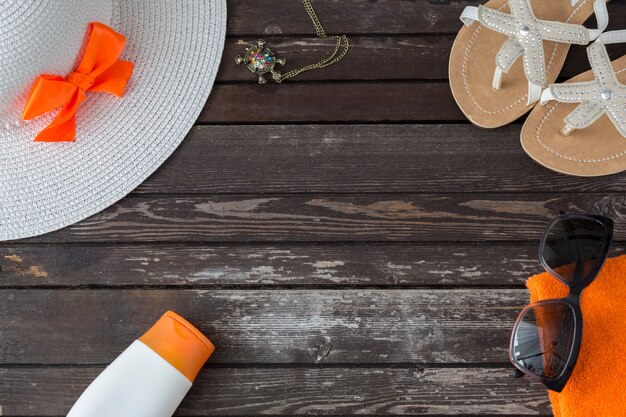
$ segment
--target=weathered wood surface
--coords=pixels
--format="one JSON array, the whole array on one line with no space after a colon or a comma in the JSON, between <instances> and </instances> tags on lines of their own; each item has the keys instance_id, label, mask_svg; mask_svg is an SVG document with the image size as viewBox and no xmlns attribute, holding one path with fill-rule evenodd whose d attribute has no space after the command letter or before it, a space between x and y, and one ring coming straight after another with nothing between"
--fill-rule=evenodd
<instances>
[{"instance_id":1,"label":"weathered wood surface","mask_svg":"<svg viewBox=\"0 0 626 417\"><path fill-rule=\"evenodd\" d=\"M449 54L455 35L399 35L389 36L351 36L349 40L351 45L350 53L345 57L340 65L334 65L323 70L304 73L289 82L329 80L336 81L389 80L442 80L448 78L448 68ZM333 50L334 42L306 36L272 36L265 38L274 51L280 56L289 59L285 69L297 68L316 61L328 55ZM257 82L247 69L235 64L235 57L241 54L246 47L255 44L256 38L228 37L223 60L217 77L218 82ZM583 71L589 69L589 65L585 47L573 46L559 78L567 79L579 74ZM626 54L626 45L618 44L610 46L611 56L618 57Z\"/></svg>"},{"instance_id":2,"label":"weathered wood surface","mask_svg":"<svg viewBox=\"0 0 626 417\"><path fill-rule=\"evenodd\" d=\"M478 5L485 2L481 0L414 0L410 1L400 0L315 0L314 6L328 33L365 34L397 34L456 33L461 26L459 17L463 9L468 5ZM303 9L300 1L228 0L229 11L228 30L229 35L284 35L313 33L310 21ZM608 5L611 16L610 28L626 28L626 3L614 0ZM593 21L587 25L593 27Z\"/></svg>"},{"instance_id":3,"label":"weathered wood surface","mask_svg":"<svg viewBox=\"0 0 626 417\"><path fill-rule=\"evenodd\" d=\"M616 219L615 240L626 239L626 229L621 221L626 209L626 197L622 194L563 194L553 195L531 194L379 194L355 196L330 195L217 196L213 197L186 196L182 197L129 197L93 217L59 231L36 238L23 240L18 243L51 242L236 242L300 242L304 241L347 242L387 241L392 242L464 242L487 241L495 242L520 241L537 242L549 221L561 210L573 212L592 212L609 216Z\"/></svg>"},{"instance_id":4,"label":"weathered wood surface","mask_svg":"<svg viewBox=\"0 0 626 417\"><path fill-rule=\"evenodd\" d=\"M92 287L126 288L130 287L259 288L319 288L380 287L399 288L464 286L469 287L522 287L526 278L533 273L540 271L536 245L480 246L454 245L373 245L369 244L347 245L285 245L277 246L239 245L225 246L196 246L158 245L138 246L118 245L96 246L68 246L64 245L0 247L0 287ZM614 253L621 253L624 249L620 244Z\"/></svg>"},{"instance_id":5,"label":"weathered wood surface","mask_svg":"<svg viewBox=\"0 0 626 417\"><path fill-rule=\"evenodd\" d=\"M626 192L626 176L580 178L556 174L540 166L525 155L519 142L519 125L495 130L478 129L465 125L391 125L205 126L196 126L173 156L147 181L136 190L134 194L172 194L339 193L343 194L382 193L531 192L551 193L555 191L582 192Z\"/></svg>"},{"instance_id":6,"label":"weathered wood surface","mask_svg":"<svg viewBox=\"0 0 626 417\"><path fill-rule=\"evenodd\" d=\"M384 288L461 287L472 288L523 288L525 280L531 275L542 271L537 258L537 245L530 243L526 245L410 245L376 245L368 244L334 245L292 245L270 246L250 245L210 246L144 245L68 246L64 245L0 247L0 288L208 288ZM625 248L623 244L615 243L612 249L612 256L622 255Z\"/></svg>"},{"instance_id":7,"label":"weathered wood surface","mask_svg":"<svg viewBox=\"0 0 626 417\"><path fill-rule=\"evenodd\" d=\"M194 129L174 156L132 195L100 214L49 236L0 244L0 416L63 416L93 377L166 309L176 309L215 340L219 348L178 413L182 416L352 414L384 415L491 416L551 415L547 395L541 386L526 379L510 379L506 353L511 324L529 296L522 283L537 270L537 242L547 222L560 210L602 213L616 219L616 238L624 242L625 176L581 180L555 174L536 165L520 150L519 124L488 132L469 125L452 99L447 82L448 51L461 24L458 17L465 6L483 1L315 0L315 7L329 33L347 33L353 49L341 64L304 75L281 86L256 86L250 72L233 64L234 56L259 37L265 37L291 69L327 55L331 46L317 39L299 1L230 0L227 45L217 84ZM560 76L568 78L589 68L583 47L574 47ZM626 28L626 3L610 2L611 28ZM610 48L615 57L626 52L624 45ZM616 243L613 254L622 254L625 245Z\"/></svg>"},{"instance_id":8,"label":"weathered wood surface","mask_svg":"<svg viewBox=\"0 0 626 417\"><path fill-rule=\"evenodd\" d=\"M550 408L545 390L537 384L523 379L517 380L510 378L510 369L502 367L479 369L406 366L398 368L331 367L327 368L210 368L203 371L176 415L183 416L314 415L349 415L353 414L374 415L460 415L480 417L493 416L550 416ZM21 368L0 368L0 400L4 417L31 416L65 416L78 395L102 369L98 368Z\"/></svg>"},{"instance_id":9,"label":"weathered wood surface","mask_svg":"<svg viewBox=\"0 0 626 417\"><path fill-rule=\"evenodd\" d=\"M526 290L519 289L487 290L480 289L402 290L260 290L247 291L213 290L1 290L0 321L4 325L0 342L0 364L107 364L169 309L181 313L212 339L217 348L211 363L313 364L318 363L355 364L434 363L471 363L475 364L506 363L510 330L518 313L530 301Z\"/></svg>"}]
</instances>

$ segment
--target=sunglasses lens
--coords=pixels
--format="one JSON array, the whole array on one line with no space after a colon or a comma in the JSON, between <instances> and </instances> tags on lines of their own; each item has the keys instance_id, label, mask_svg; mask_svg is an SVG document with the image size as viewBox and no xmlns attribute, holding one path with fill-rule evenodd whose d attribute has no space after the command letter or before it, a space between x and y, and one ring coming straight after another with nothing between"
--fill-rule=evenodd
<instances>
[{"instance_id":1,"label":"sunglasses lens","mask_svg":"<svg viewBox=\"0 0 626 417\"><path fill-rule=\"evenodd\" d=\"M607 232L601 223L592 219L576 218L559 220L548 232L542 251L542 257L549 269L568 283L585 280L591 273L595 271L604 260L605 238Z\"/></svg>"},{"instance_id":2,"label":"sunglasses lens","mask_svg":"<svg viewBox=\"0 0 626 417\"><path fill-rule=\"evenodd\" d=\"M518 320L513 336L513 343L511 355L514 362L534 374L543 378L554 379L560 376L565 368L573 346L575 331L575 317L572 307L564 303L551 303L528 308Z\"/></svg>"}]
</instances>

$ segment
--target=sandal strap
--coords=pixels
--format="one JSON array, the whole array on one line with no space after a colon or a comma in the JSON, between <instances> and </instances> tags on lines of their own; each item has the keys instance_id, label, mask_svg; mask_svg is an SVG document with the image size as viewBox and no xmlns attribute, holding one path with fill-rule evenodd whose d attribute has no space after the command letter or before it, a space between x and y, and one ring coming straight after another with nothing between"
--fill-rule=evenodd
<instances>
[{"instance_id":1,"label":"sandal strap","mask_svg":"<svg viewBox=\"0 0 626 417\"><path fill-rule=\"evenodd\" d=\"M596 0L594 3L594 12L598 25L597 29L588 29L589 31L590 40L594 41L602 35L607 28L609 23L609 15L606 0ZM574 6L579 0L572 0L572 6Z\"/></svg>"},{"instance_id":2,"label":"sandal strap","mask_svg":"<svg viewBox=\"0 0 626 417\"><path fill-rule=\"evenodd\" d=\"M538 101L540 97L540 92L547 83L547 77L543 41L550 41L571 44L585 45L599 37L608 25L609 18L605 0L594 0L594 10L598 24L598 29L588 29L581 25L552 21L539 20L535 17L532 9L531 0L507 0L511 14L507 14L500 11L481 6L467 6L462 13L461 20L465 25L470 26L476 21L489 29L510 36L496 56L496 72L494 76L494 87L499 89L502 73L507 73L518 58L523 57L525 75L529 82L528 105ZM572 7L576 5L580 0L571 0Z\"/></svg>"},{"instance_id":3,"label":"sandal strap","mask_svg":"<svg viewBox=\"0 0 626 417\"><path fill-rule=\"evenodd\" d=\"M596 43L600 43L605 45L610 44L622 43L626 43L626 30L618 30L606 32L601 35L597 38Z\"/></svg>"},{"instance_id":4,"label":"sandal strap","mask_svg":"<svg viewBox=\"0 0 626 417\"><path fill-rule=\"evenodd\" d=\"M620 83L614 70L605 45L609 44L626 42L626 30L607 32L601 35L596 42L587 48L588 57L595 77L593 81L559 84L553 84L541 94L541 103L545 104L550 101L555 101L565 103L580 103L573 112L565 118L566 130L582 129L591 125L603 115L607 115L621 135L626 138L626 85Z\"/></svg>"}]
</instances>

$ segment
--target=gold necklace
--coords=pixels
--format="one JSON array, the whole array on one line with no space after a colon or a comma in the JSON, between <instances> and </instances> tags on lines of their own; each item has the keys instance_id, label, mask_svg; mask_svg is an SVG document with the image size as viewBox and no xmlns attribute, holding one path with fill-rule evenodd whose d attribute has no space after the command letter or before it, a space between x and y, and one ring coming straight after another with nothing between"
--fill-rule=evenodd
<instances>
[{"instance_id":1,"label":"gold necklace","mask_svg":"<svg viewBox=\"0 0 626 417\"><path fill-rule=\"evenodd\" d=\"M269 73L278 84L287 79L292 78L304 72L327 67L336 63L342 59L347 53L350 45L348 39L345 35L327 35L315 12L310 0L302 0L305 9L311 20L316 31L317 36L322 39L335 39L335 48L333 54L326 58L316 63L305 66L288 72L284 74L275 69L276 65L284 66L287 61L283 58L277 58L273 52L266 46L266 42L262 39L258 40L255 47L246 48L244 55L236 57L236 64L246 64L248 69L253 73L258 76L258 81L261 85L266 83L264 75Z\"/></svg>"}]
</instances>

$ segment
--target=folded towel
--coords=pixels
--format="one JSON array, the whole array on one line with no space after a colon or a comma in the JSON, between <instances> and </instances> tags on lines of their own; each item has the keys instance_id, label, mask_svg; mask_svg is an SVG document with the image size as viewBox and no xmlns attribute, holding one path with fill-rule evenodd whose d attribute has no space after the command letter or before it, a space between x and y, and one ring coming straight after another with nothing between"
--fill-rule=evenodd
<instances>
[{"instance_id":1,"label":"folded towel","mask_svg":"<svg viewBox=\"0 0 626 417\"><path fill-rule=\"evenodd\" d=\"M583 318L583 336L580 354L575 369L562 393L549 392L555 417L626 417L626 255L607 260L598 276L592 284L584 290L581 302ZM547 272L528 278L527 287L530 291L532 302L541 300L566 297L568 288Z\"/></svg>"}]
</instances>

